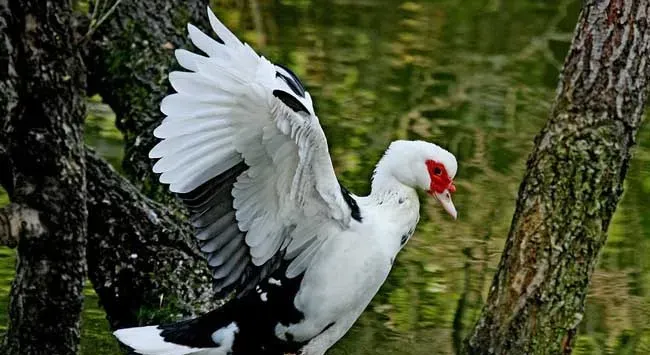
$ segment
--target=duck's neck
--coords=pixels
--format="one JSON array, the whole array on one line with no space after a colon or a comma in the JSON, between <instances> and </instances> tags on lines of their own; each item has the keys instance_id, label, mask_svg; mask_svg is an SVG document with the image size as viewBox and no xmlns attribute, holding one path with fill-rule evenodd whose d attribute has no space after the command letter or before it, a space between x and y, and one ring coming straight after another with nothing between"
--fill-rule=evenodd
<instances>
[{"instance_id":1,"label":"duck's neck","mask_svg":"<svg viewBox=\"0 0 650 355\"><path fill-rule=\"evenodd\" d=\"M370 197L382 203L396 201L401 204L405 199L418 199L415 189L406 185L399 180L394 172L396 171L394 166L390 160L385 157L378 162L372 181Z\"/></svg>"}]
</instances>

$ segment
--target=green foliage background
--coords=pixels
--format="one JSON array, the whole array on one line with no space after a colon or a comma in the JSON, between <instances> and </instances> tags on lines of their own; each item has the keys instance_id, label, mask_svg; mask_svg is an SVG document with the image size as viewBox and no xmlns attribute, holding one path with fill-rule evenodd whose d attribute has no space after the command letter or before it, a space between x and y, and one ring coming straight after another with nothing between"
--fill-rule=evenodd
<instances>
[{"instance_id":1,"label":"green foliage background","mask_svg":"<svg viewBox=\"0 0 650 355\"><path fill-rule=\"evenodd\" d=\"M442 0L426 1L374 0L252 0L212 0L216 13L233 30L271 60L291 66L304 81L314 100L318 114L329 138L334 164L343 183L358 194L368 193L373 166L391 140L401 138L430 140L451 149L460 161L455 198L460 220L452 222L435 203L423 196L422 219L413 239L401 254L388 281L350 333L330 352L334 355L353 354L453 354L477 316L496 267L508 231L518 187L533 138L547 118L564 56L569 45L580 6L580 0ZM585 313L574 354L650 354L650 263L646 258L650 249L650 129L643 128L626 183L626 192L610 228L608 240L592 280ZM96 98L89 98L89 114L86 127L87 142L119 168L122 154L121 135L115 128L112 113ZM91 287L87 287L83 326L83 355L119 353ZM13 251L0 248L0 309L6 310L15 259ZM6 311L0 311L0 332L6 321ZM7 202L6 196L0 192L0 205Z\"/></svg>"}]
</instances>

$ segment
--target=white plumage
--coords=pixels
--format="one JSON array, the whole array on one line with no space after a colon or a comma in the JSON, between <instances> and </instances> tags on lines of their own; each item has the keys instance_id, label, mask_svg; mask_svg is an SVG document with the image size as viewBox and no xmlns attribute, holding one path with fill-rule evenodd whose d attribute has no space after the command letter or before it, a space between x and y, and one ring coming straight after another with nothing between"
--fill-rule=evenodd
<instances>
[{"instance_id":1,"label":"white plumage","mask_svg":"<svg viewBox=\"0 0 650 355\"><path fill-rule=\"evenodd\" d=\"M137 347L138 354L147 355L182 355L195 353L203 349L189 347L175 344L169 342L165 342L161 336L160 337L161 330L154 326L148 326L146 327L132 328L117 330L114 334L121 342L128 346Z\"/></svg>"},{"instance_id":2,"label":"white plumage","mask_svg":"<svg viewBox=\"0 0 650 355\"><path fill-rule=\"evenodd\" d=\"M169 80L176 92L162 100L161 111L167 116L153 134L163 140L151 150L150 157L158 160L152 169L189 206L199 245L212 269L216 292L222 294L234 291L237 297L222 308L196 319L170 325L119 330L114 334L138 353L162 355L219 352L241 355L274 354L300 350L304 355L322 355L349 329L387 277L396 255L413 232L419 218L419 203L415 188L424 189L436 198L453 217L457 215L450 198L457 167L454 155L429 142L395 141L377 166L370 196L356 197L341 187L334 173L325 135L314 112L311 97L290 69L275 65L238 40L209 10L209 21L217 37L213 38L188 24L189 37L204 56L180 48L175 54L180 65L188 71L170 73Z\"/></svg>"}]
</instances>

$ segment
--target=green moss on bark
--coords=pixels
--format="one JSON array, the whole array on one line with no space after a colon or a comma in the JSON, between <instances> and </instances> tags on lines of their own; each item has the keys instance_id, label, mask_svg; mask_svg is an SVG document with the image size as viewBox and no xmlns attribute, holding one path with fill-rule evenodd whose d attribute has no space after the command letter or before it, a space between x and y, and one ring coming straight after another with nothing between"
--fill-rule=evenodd
<instances>
[{"instance_id":1,"label":"green moss on bark","mask_svg":"<svg viewBox=\"0 0 650 355\"><path fill-rule=\"evenodd\" d=\"M587 287L606 237L607 229L623 190L623 183L646 99L650 68L646 63L650 50L650 29L648 25L650 2L626 0L586 1L560 80L557 99L548 122L536 139L534 151L529 159L506 247L482 314L467 342L465 352L472 354L553 354L570 353L576 336L576 329L582 318Z\"/></svg>"}]
</instances>

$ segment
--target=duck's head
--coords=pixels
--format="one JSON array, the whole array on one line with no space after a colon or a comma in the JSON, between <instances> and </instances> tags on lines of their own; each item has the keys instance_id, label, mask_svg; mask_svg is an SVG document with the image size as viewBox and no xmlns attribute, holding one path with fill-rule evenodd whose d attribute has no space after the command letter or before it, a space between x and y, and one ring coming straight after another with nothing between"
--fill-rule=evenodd
<instances>
[{"instance_id":1,"label":"duck's head","mask_svg":"<svg viewBox=\"0 0 650 355\"><path fill-rule=\"evenodd\" d=\"M457 161L453 154L435 144L423 141L413 141L399 140L391 143L380 165L385 165L390 175L404 185L417 189L422 189L435 198L452 217L456 220L457 212L450 195L456 191L453 180L457 171Z\"/></svg>"}]
</instances>

